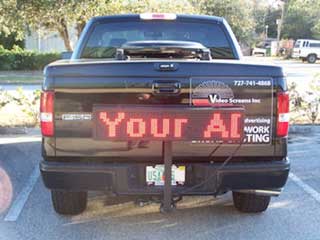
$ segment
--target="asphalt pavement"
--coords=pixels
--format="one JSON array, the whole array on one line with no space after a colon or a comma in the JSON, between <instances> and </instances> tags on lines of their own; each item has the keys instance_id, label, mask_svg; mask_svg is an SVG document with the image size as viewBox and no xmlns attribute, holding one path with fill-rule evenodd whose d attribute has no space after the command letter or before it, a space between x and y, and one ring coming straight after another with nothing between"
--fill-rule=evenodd
<instances>
[{"instance_id":1,"label":"asphalt pavement","mask_svg":"<svg viewBox=\"0 0 320 240\"><path fill-rule=\"evenodd\" d=\"M297 89L300 91L304 91L309 90L309 85L316 77L320 78L320 61L318 61L314 64L310 64L306 62L303 63L302 61L294 59L288 60L284 60L276 58L264 57L255 57L249 56L251 57L245 57L244 60L249 62L258 63L267 63L265 64L271 63L283 67L285 74L287 78L288 84L295 83L297 84Z\"/></svg>"},{"instance_id":2,"label":"asphalt pavement","mask_svg":"<svg viewBox=\"0 0 320 240\"><path fill-rule=\"evenodd\" d=\"M159 204L152 204L142 207L135 205L133 199L108 196L103 193L92 192L89 196L88 208L84 213L76 216L61 216L55 213L52 207L50 192L44 187L39 173L38 166L41 156L41 139L39 134L35 131L27 135L0 135L0 240L37 239L66 239L71 240L96 239L223 239L320 239L320 159L320 127L315 127L309 132L289 136L289 155L292 166L290 176L282 194L278 197L273 198L267 211L261 214L245 214L239 212L233 207L231 193L216 198L210 197L185 197L174 212L166 215L159 213ZM320 64L312 66L319 69Z\"/></svg>"},{"instance_id":3,"label":"asphalt pavement","mask_svg":"<svg viewBox=\"0 0 320 240\"><path fill-rule=\"evenodd\" d=\"M69 217L61 216L55 213L52 207L49 191L44 187L38 172L38 164L41 158L40 151L40 135L2 136L0 140L0 177L2 185L0 185L0 201L3 206L0 213L0 239L67 239L71 240L92 239L225 239L320 239L320 164L319 160L320 150L320 129L317 127L307 135L290 135L289 154L292 164L292 168L289 180L283 192L279 197L273 198L268 210L261 214L248 214L240 213L234 209L230 193L217 198L209 197L185 197L173 213L166 215L159 213L159 204L153 204L142 207L137 206L132 199L108 196L103 193L90 193L88 208L84 213L77 216Z\"/></svg>"}]
</instances>

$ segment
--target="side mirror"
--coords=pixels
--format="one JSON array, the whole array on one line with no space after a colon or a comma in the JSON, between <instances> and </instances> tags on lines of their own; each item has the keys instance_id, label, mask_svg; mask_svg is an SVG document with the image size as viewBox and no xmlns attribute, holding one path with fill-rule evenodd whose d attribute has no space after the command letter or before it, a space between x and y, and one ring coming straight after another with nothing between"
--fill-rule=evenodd
<instances>
[{"instance_id":1,"label":"side mirror","mask_svg":"<svg viewBox=\"0 0 320 240\"><path fill-rule=\"evenodd\" d=\"M61 59L71 59L71 57L73 53L72 51L65 51L67 52L62 52L61 55Z\"/></svg>"}]
</instances>

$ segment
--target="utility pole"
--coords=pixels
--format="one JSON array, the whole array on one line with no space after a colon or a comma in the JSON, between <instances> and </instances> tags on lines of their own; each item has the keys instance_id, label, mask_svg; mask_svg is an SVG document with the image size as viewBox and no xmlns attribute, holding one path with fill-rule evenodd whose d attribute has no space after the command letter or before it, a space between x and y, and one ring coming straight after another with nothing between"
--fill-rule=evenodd
<instances>
[{"instance_id":1,"label":"utility pole","mask_svg":"<svg viewBox=\"0 0 320 240\"><path fill-rule=\"evenodd\" d=\"M38 40L37 38L38 42L37 41L38 45L37 43L38 47L37 45L38 48L38 51L41 52L41 28L39 27L37 32L38 36Z\"/></svg>"},{"instance_id":2,"label":"utility pole","mask_svg":"<svg viewBox=\"0 0 320 240\"><path fill-rule=\"evenodd\" d=\"M278 57L280 50L280 41L281 33L283 22L284 16L285 4L285 0L279 0L278 4L281 8L281 18L279 19L277 19L277 48L276 53Z\"/></svg>"},{"instance_id":3,"label":"utility pole","mask_svg":"<svg viewBox=\"0 0 320 240\"><path fill-rule=\"evenodd\" d=\"M268 38L268 30L269 26L267 24L265 27L265 40L269 39Z\"/></svg>"}]
</instances>

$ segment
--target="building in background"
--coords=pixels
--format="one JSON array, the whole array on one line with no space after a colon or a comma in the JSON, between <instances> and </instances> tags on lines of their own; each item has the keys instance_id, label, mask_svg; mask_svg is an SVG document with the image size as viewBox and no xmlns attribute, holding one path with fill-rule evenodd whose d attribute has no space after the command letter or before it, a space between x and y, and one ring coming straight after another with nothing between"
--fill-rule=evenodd
<instances>
[{"instance_id":1,"label":"building in background","mask_svg":"<svg viewBox=\"0 0 320 240\"><path fill-rule=\"evenodd\" d=\"M25 49L29 50L33 50L41 52L62 52L66 51L66 50L63 39L61 38L57 32L45 32L33 31L25 36ZM70 28L69 31L72 47L74 47L78 39L77 40L76 32L74 28Z\"/></svg>"}]
</instances>

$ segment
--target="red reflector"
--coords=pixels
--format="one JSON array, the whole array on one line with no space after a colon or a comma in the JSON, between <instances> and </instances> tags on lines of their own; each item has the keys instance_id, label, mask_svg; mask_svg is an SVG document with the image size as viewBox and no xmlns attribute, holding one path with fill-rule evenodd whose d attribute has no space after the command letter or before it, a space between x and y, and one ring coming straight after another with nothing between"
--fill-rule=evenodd
<instances>
[{"instance_id":1,"label":"red reflector","mask_svg":"<svg viewBox=\"0 0 320 240\"><path fill-rule=\"evenodd\" d=\"M53 121L54 109L54 92L52 91L45 91L41 93L40 106L40 121L41 131L43 136L53 136L54 134L54 125Z\"/></svg>"},{"instance_id":2,"label":"red reflector","mask_svg":"<svg viewBox=\"0 0 320 240\"><path fill-rule=\"evenodd\" d=\"M289 97L288 93L284 92L280 92L282 93L278 93L277 98L277 109L278 113L277 118L277 136L282 137L284 137L288 135L289 123Z\"/></svg>"}]
</instances>

